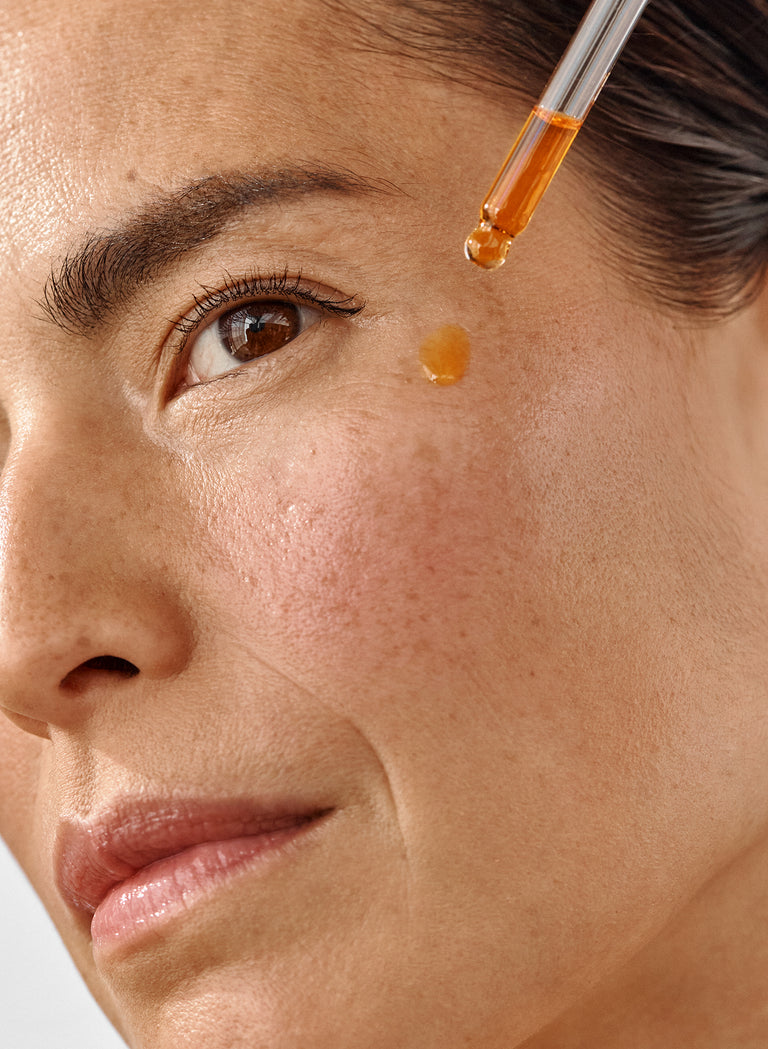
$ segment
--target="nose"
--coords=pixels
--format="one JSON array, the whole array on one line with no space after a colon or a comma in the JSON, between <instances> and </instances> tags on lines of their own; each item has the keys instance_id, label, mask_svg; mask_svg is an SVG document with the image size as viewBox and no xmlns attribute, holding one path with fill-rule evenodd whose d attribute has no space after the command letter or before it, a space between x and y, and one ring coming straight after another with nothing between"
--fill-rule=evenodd
<instances>
[{"instance_id":1,"label":"nose","mask_svg":"<svg viewBox=\"0 0 768 1049\"><path fill-rule=\"evenodd\" d=\"M46 735L52 725L69 728L86 714L90 700L119 690L122 694L149 679L156 681L178 675L189 658L191 633L178 578L172 572L161 526L167 512L158 495L168 489L159 473L158 458L143 450L141 435L85 419L76 424L54 426L52 422L27 431L9 450L0 485L0 705L22 726Z\"/></svg>"}]
</instances>

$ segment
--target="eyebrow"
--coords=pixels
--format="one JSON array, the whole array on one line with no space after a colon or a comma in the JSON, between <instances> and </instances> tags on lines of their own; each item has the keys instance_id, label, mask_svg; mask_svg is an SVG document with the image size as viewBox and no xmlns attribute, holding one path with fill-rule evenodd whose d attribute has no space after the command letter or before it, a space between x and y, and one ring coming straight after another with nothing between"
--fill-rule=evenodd
<instances>
[{"instance_id":1,"label":"eyebrow","mask_svg":"<svg viewBox=\"0 0 768 1049\"><path fill-rule=\"evenodd\" d=\"M177 190L151 199L116 228L87 235L80 246L65 256L47 277L39 305L47 317L67 333L87 336L95 333L120 306L124 306L137 292L188 253L219 235L231 221L253 208L278 205L313 195L326 194L355 197L394 192L395 186L383 179L369 179L353 172L322 167L289 166L244 173L215 174L192 182Z\"/></svg>"}]
</instances>

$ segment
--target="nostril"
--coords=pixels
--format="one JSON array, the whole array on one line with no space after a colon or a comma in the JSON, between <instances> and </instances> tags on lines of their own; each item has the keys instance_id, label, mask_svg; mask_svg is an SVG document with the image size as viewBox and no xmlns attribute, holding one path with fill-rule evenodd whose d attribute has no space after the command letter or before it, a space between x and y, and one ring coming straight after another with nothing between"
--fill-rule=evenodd
<instances>
[{"instance_id":1,"label":"nostril","mask_svg":"<svg viewBox=\"0 0 768 1049\"><path fill-rule=\"evenodd\" d=\"M140 671L133 663L122 658L109 655L101 655L87 660L68 673L61 683L61 687L72 692L80 692L87 688L89 684L96 681L99 672L113 675L113 678L127 679L138 675ZM98 672L95 676L94 671Z\"/></svg>"},{"instance_id":2,"label":"nostril","mask_svg":"<svg viewBox=\"0 0 768 1049\"><path fill-rule=\"evenodd\" d=\"M108 655L101 655L88 660L82 664L77 670L89 669L106 671L118 674L125 677L132 677L138 674L139 670L133 663L121 658Z\"/></svg>"}]
</instances>

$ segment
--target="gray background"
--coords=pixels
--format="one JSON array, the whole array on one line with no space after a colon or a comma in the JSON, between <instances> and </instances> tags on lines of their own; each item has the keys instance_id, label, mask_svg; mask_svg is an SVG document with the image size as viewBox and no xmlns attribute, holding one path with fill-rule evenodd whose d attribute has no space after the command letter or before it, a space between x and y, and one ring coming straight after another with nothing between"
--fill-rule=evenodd
<instances>
[{"instance_id":1,"label":"gray background","mask_svg":"<svg viewBox=\"0 0 768 1049\"><path fill-rule=\"evenodd\" d=\"M45 911L4 844L0 840L0 1049L126 1049L125 1044L99 1010L75 969Z\"/></svg>"}]
</instances>

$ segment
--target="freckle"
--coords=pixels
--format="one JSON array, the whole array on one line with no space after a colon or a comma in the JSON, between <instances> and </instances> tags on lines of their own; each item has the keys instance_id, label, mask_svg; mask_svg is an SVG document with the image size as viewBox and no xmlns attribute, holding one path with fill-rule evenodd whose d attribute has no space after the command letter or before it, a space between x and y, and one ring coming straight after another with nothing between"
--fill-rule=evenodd
<instances>
[{"instance_id":1,"label":"freckle","mask_svg":"<svg viewBox=\"0 0 768 1049\"><path fill-rule=\"evenodd\" d=\"M468 365L470 353L470 343L468 334L465 329L457 325L446 325L430 333L421 344L419 358L427 378L432 382L439 385L450 385L459 381L464 375Z\"/></svg>"},{"instance_id":2,"label":"freckle","mask_svg":"<svg viewBox=\"0 0 768 1049\"><path fill-rule=\"evenodd\" d=\"M126 177L127 181L132 182L136 181L137 175L135 169L132 169L127 172Z\"/></svg>"},{"instance_id":3,"label":"freckle","mask_svg":"<svg viewBox=\"0 0 768 1049\"><path fill-rule=\"evenodd\" d=\"M439 462L441 457L440 453L435 445L426 440L421 440L415 448L415 457L420 460L427 463L434 464Z\"/></svg>"}]
</instances>

